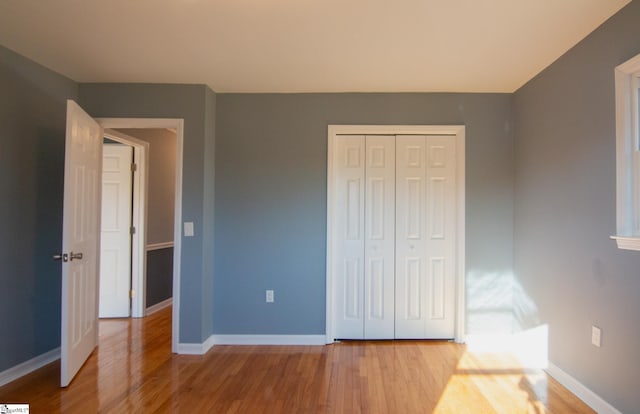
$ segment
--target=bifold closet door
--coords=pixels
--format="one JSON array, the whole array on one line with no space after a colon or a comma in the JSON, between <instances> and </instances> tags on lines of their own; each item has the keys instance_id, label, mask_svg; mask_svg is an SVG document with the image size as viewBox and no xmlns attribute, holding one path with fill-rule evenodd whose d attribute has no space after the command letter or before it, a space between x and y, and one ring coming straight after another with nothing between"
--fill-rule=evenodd
<instances>
[{"instance_id":1,"label":"bifold closet door","mask_svg":"<svg viewBox=\"0 0 640 414\"><path fill-rule=\"evenodd\" d=\"M365 198L365 136L341 136L335 143L334 155L335 195L336 250L333 263L334 267L336 294L334 307L335 311L335 337L339 339L364 339L364 238L365 212L364 208Z\"/></svg>"},{"instance_id":2,"label":"bifold closet door","mask_svg":"<svg viewBox=\"0 0 640 414\"><path fill-rule=\"evenodd\" d=\"M336 220L339 237L335 264L336 284L338 292L336 303L337 316L336 325L336 337L347 339L390 339L394 338L395 229L395 136L343 136L337 142L335 150L336 192Z\"/></svg>"},{"instance_id":3,"label":"bifold closet door","mask_svg":"<svg viewBox=\"0 0 640 414\"><path fill-rule=\"evenodd\" d=\"M441 339L454 337L455 319L455 219L456 215L455 142L450 136L397 136L396 141L396 251L395 338L418 338Z\"/></svg>"},{"instance_id":4,"label":"bifold closet door","mask_svg":"<svg viewBox=\"0 0 640 414\"><path fill-rule=\"evenodd\" d=\"M395 256L395 136L366 136L365 176L365 238L364 321L364 339L394 339L394 314Z\"/></svg>"},{"instance_id":5,"label":"bifold closet door","mask_svg":"<svg viewBox=\"0 0 640 414\"><path fill-rule=\"evenodd\" d=\"M335 195L334 204L335 246L333 266L335 290L334 305L335 337L339 339L453 338L455 322L455 226L456 222L455 141L449 137L427 136L382 136L344 135L335 141L333 160Z\"/></svg>"}]
</instances>

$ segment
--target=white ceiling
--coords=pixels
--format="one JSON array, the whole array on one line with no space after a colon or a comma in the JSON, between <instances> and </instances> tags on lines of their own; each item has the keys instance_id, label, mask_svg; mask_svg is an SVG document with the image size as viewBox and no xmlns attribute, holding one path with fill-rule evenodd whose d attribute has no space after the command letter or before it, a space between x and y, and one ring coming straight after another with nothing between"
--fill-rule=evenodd
<instances>
[{"instance_id":1,"label":"white ceiling","mask_svg":"<svg viewBox=\"0 0 640 414\"><path fill-rule=\"evenodd\" d=\"M5 46L79 82L142 82L207 84L216 92L426 92L513 92L551 63L626 4L630 0L0 0L0 44Z\"/></svg>"}]
</instances>

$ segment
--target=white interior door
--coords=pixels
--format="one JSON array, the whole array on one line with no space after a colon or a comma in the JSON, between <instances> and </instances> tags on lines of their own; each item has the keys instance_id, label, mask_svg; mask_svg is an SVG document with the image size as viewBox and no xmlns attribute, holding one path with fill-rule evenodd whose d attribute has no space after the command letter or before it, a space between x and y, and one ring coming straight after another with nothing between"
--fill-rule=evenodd
<instances>
[{"instance_id":1,"label":"white interior door","mask_svg":"<svg viewBox=\"0 0 640 414\"><path fill-rule=\"evenodd\" d=\"M456 203L456 140L449 136L406 135L390 136L341 135L335 142L333 163L335 194L334 211L336 248L333 269L335 276L335 338L350 339L405 339L416 338L447 339L455 337L456 285L456 225L459 214Z\"/></svg>"},{"instance_id":2,"label":"white interior door","mask_svg":"<svg viewBox=\"0 0 640 414\"><path fill-rule=\"evenodd\" d=\"M131 235L130 231L132 224L132 175L133 149L127 145L119 144L103 144L102 190L101 250L100 261L100 280L99 317L103 318L116 317L130 317L131 265Z\"/></svg>"},{"instance_id":3,"label":"white interior door","mask_svg":"<svg viewBox=\"0 0 640 414\"><path fill-rule=\"evenodd\" d=\"M74 102L69 100L67 104L67 114L65 160L63 232L63 253L59 256L62 260L61 353L61 386L66 387L71 381L96 346L98 334L97 323L98 280L100 245L100 210L102 155L102 128Z\"/></svg>"},{"instance_id":4,"label":"white interior door","mask_svg":"<svg viewBox=\"0 0 640 414\"><path fill-rule=\"evenodd\" d=\"M364 339L393 339L394 335L395 225L395 136L366 136L365 177L365 243L364 312Z\"/></svg>"},{"instance_id":5,"label":"white interior door","mask_svg":"<svg viewBox=\"0 0 640 414\"><path fill-rule=\"evenodd\" d=\"M342 136L336 144L335 153L336 184L337 188L336 197L336 215L335 219L340 232L337 236L338 247L333 265L339 293L336 298L335 304L336 314L336 338L364 339L364 231L365 221L364 217L365 185L365 136Z\"/></svg>"}]
</instances>

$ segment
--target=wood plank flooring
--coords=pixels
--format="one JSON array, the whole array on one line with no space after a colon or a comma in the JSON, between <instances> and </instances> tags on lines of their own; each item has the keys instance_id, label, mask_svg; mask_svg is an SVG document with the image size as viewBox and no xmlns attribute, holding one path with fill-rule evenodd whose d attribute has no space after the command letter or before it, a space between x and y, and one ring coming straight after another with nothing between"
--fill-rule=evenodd
<instances>
[{"instance_id":1,"label":"wood plank flooring","mask_svg":"<svg viewBox=\"0 0 640 414\"><path fill-rule=\"evenodd\" d=\"M32 413L241 413L483 413L594 413L586 405L542 371L523 369L508 355L470 353L465 346L446 342L416 341L344 342L327 346L216 346L203 356L172 355L170 350L171 312L168 308L144 319L100 321L100 345L67 389L59 388L59 363L53 363L0 389L0 403L29 403Z\"/></svg>"}]
</instances>

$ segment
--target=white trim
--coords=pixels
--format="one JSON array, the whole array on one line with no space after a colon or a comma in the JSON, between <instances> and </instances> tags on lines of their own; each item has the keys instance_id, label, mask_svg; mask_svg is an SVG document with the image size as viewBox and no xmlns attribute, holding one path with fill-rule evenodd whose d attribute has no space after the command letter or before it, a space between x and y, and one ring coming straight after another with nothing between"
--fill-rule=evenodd
<instances>
[{"instance_id":1,"label":"white trim","mask_svg":"<svg viewBox=\"0 0 640 414\"><path fill-rule=\"evenodd\" d=\"M95 118L105 128L175 128L176 132L176 171L174 221L174 245L173 268L173 296L172 319L172 353L179 353L180 313L181 246L182 198L183 157L184 135L184 119L156 118Z\"/></svg>"},{"instance_id":2,"label":"white trim","mask_svg":"<svg viewBox=\"0 0 640 414\"><path fill-rule=\"evenodd\" d=\"M59 359L60 359L60 347L59 347L37 356L29 360L19 364L0 373L0 387L11 382Z\"/></svg>"},{"instance_id":3,"label":"white trim","mask_svg":"<svg viewBox=\"0 0 640 414\"><path fill-rule=\"evenodd\" d=\"M209 339L213 338L213 343L216 345L325 345L325 335L212 335Z\"/></svg>"},{"instance_id":4,"label":"white trim","mask_svg":"<svg viewBox=\"0 0 640 414\"><path fill-rule=\"evenodd\" d=\"M131 256L132 263L131 274L131 289L137 293L131 300L131 317L143 317L145 313L146 301L146 267L147 263L145 251L147 227L148 173L149 143L111 129L104 128L103 136L117 142L133 147L134 151L134 161L138 167L133 173L132 225L137 231L132 235Z\"/></svg>"},{"instance_id":5,"label":"white trim","mask_svg":"<svg viewBox=\"0 0 640 414\"><path fill-rule=\"evenodd\" d=\"M213 335L211 335L205 342L201 343L177 343L177 352L175 353L186 355L203 355L207 353L212 346L213 348L214 342Z\"/></svg>"},{"instance_id":6,"label":"white trim","mask_svg":"<svg viewBox=\"0 0 640 414\"><path fill-rule=\"evenodd\" d=\"M638 185L638 171L640 167L634 159L637 147L634 131L634 120L637 116L635 107L637 99L632 93L633 86L638 84L634 79L640 71L640 54L615 68L615 97L616 119L616 237L620 249L640 250L636 243L629 244L623 239L638 235L639 207L634 199L634 195L637 191Z\"/></svg>"},{"instance_id":7,"label":"white trim","mask_svg":"<svg viewBox=\"0 0 640 414\"><path fill-rule=\"evenodd\" d=\"M640 237L630 237L614 236L610 236L611 239L615 240L619 249L640 251Z\"/></svg>"},{"instance_id":8,"label":"white trim","mask_svg":"<svg viewBox=\"0 0 640 414\"><path fill-rule=\"evenodd\" d=\"M458 207L457 216L457 238L456 255L457 259L456 284L456 306L455 341L459 343L464 342L465 332L465 281L466 277L465 260L465 223L465 129L465 125L328 125L327 177L327 238L326 261L326 325L325 344L334 342L334 307L333 299L335 295L333 282L334 232L333 226L334 220L333 208L334 204L334 172L333 159L334 143L338 135L448 135L456 138L457 186L457 203Z\"/></svg>"},{"instance_id":9,"label":"white trim","mask_svg":"<svg viewBox=\"0 0 640 414\"><path fill-rule=\"evenodd\" d=\"M599 414L621 414L621 412L573 377L552 363L550 361L546 370L545 371L562 385L574 394Z\"/></svg>"},{"instance_id":10,"label":"white trim","mask_svg":"<svg viewBox=\"0 0 640 414\"><path fill-rule=\"evenodd\" d=\"M462 125L456 134L456 165L457 169L456 174L457 184L456 189L458 190L456 207L457 209L457 236L456 257L457 261L456 296L456 312L455 343L464 343L466 320L466 248L466 154L466 129Z\"/></svg>"},{"instance_id":11,"label":"white trim","mask_svg":"<svg viewBox=\"0 0 640 414\"><path fill-rule=\"evenodd\" d=\"M164 249L174 247L174 241L170 241L166 242L150 244L147 244L146 249L146 251L150 251Z\"/></svg>"},{"instance_id":12,"label":"white trim","mask_svg":"<svg viewBox=\"0 0 640 414\"><path fill-rule=\"evenodd\" d=\"M144 316L148 316L165 308L172 305L172 298L169 298L165 300L155 304L146 308L146 315Z\"/></svg>"}]
</instances>

